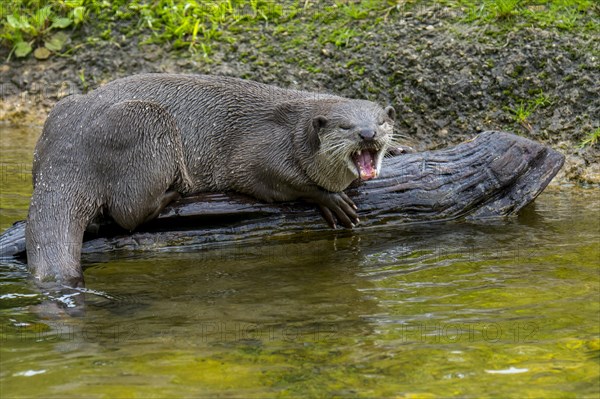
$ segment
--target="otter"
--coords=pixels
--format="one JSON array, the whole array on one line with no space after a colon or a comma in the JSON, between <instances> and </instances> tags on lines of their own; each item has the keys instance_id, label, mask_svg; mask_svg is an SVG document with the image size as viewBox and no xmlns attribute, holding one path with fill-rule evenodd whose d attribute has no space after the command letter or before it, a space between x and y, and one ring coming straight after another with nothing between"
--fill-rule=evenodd
<instances>
[{"instance_id":1,"label":"otter","mask_svg":"<svg viewBox=\"0 0 600 399\"><path fill-rule=\"evenodd\" d=\"M180 196L203 191L236 191L266 202L304 200L317 204L328 224L335 229L338 222L349 229L359 222L355 204L343 191L356 179L368 180L378 176L384 154L391 144L395 110L390 106L384 108L370 101L349 99L333 95L285 89L231 77L199 75L143 74L115 80L85 95L74 95L61 100L50 112L34 152L33 173L34 187L26 227L26 245L29 268L40 283L53 282L73 287L84 286L80 257L83 235L87 227L100 215L111 218L123 228L131 230L157 216L166 205Z\"/></svg>"}]
</instances>

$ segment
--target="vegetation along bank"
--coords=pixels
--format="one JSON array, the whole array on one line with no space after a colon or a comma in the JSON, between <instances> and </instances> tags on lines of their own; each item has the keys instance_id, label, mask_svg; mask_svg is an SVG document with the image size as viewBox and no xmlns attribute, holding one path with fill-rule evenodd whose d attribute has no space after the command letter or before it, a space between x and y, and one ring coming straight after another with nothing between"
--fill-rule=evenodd
<instances>
[{"instance_id":1,"label":"vegetation along bank","mask_svg":"<svg viewBox=\"0 0 600 399\"><path fill-rule=\"evenodd\" d=\"M235 76L290 88L332 92L340 95L393 104L398 112L397 131L420 151L455 144L485 130L505 130L544 142L568 156L558 181L600 184L600 5L592 0L526 1L511 0L385 1L230 1L131 0L3 0L0 18L0 70L0 123L41 124L52 106L65 95L86 92L116 78L143 72L207 73Z\"/></svg>"}]
</instances>

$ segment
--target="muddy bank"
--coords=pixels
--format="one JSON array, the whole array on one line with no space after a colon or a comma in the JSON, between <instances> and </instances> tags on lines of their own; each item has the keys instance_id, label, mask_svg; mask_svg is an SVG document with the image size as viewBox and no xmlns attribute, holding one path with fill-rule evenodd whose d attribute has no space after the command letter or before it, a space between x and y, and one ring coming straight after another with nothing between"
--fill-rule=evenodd
<instances>
[{"instance_id":1,"label":"muddy bank","mask_svg":"<svg viewBox=\"0 0 600 399\"><path fill-rule=\"evenodd\" d=\"M450 10L432 9L416 13L393 13L365 33L350 38L342 48L331 43L320 44L314 31L306 30L303 37L285 35L273 24L263 25L246 33L233 43L216 43L210 56L173 51L168 45L140 45L144 36L124 38L115 27L111 41L98 41L93 44L80 44L80 38L91 32L72 32L71 53L40 62L31 57L24 60L12 60L0 66L0 89L3 100L0 109L0 119L8 123L42 123L51 107L63 96L85 92L113 79L141 72L205 73L235 76L291 88L331 92L350 97L363 98L395 105L399 115L397 132L408 137L410 144L421 150L455 144L484 130L506 130L546 143L566 155L566 164L557 179L600 184L599 145L580 148L580 142L600 125L600 46L591 34L527 28L500 35L493 26L476 26L461 24ZM7 50L1 49L0 56L6 60Z\"/></svg>"}]
</instances>

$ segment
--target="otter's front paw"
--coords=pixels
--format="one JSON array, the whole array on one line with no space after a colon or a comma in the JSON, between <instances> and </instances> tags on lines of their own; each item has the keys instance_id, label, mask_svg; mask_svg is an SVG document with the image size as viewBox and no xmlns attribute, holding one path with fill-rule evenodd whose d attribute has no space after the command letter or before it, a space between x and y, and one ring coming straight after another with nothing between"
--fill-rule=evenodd
<instances>
[{"instance_id":1,"label":"otter's front paw","mask_svg":"<svg viewBox=\"0 0 600 399\"><path fill-rule=\"evenodd\" d=\"M353 227L360 221L356 212L357 208L353 201L344 193L325 193L317 202L325 219L329 226L335 229L336 225L334 214L342 225L348 228Z\"/></svg>"}]
</instances>

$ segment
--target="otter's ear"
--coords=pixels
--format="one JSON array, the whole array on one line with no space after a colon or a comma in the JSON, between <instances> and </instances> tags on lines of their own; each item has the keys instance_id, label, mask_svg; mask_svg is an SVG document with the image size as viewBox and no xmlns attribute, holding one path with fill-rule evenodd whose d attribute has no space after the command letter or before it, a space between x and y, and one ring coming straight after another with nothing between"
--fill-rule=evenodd
<instances>
[{"instance_id":1,"label":"otter's ear","mask_svg":"<svg viewBox=\"0 0 600 399\"><path fill-rule=\"evenodd\" d=\"M322 128L326 125L328 121L326 117L322 116L315 116L312 121L312 128L310 131L308 139L308 143L312 151L312 152L316 152L319 148L320 142L319 133Z\"/></svg>"},{"instance_id":2,"label":"otter's ear","mask_svg":"<svg viewBox=\"0 0 600 399\"><path fill-rule=\"evenodd\" d=\"M326 117L322 116L317 116L313 118L312 122L314 130L318 133L323 127L325 127L328 121Z\"/></svg>"},{"instance_id":3,"label":"otter's ear","mask_svg":"<svg viewBox=\"0 0 600 399\"><path fill-rule=\"evenodd\" d=\"M395 121L396 117L396 113L395 109L391 106L387 106L384 111L385 111L388 117L393 121Z\"/></svg>"}]
</instances>

